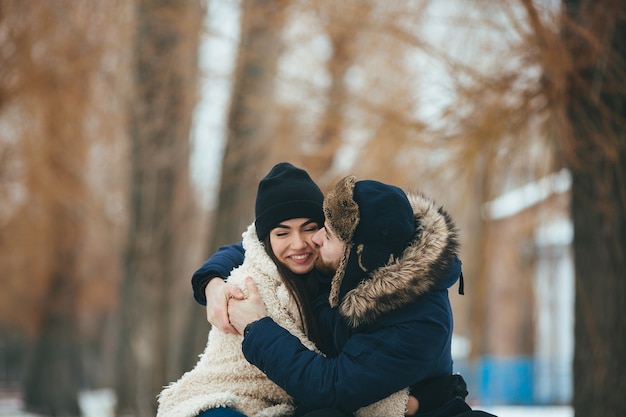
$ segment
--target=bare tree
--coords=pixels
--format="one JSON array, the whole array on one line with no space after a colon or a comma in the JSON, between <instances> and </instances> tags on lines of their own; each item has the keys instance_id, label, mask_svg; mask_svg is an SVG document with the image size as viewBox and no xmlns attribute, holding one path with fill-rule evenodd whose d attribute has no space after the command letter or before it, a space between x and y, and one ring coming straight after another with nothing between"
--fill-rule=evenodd
<instances>
[{"instance_id":1,"label":"bare tree","mask_svg":"<svg viewBox=\"0 0 626 417\"><path fill-rule=\"evenodd\" d=\"M134 66L135 87L130 128L132 144L131 148L130 221L122 294L117 393L119 415L152 416L156 413L156 396L169 379L166 371L171 332L169 321L174 315L175 306L170 303L169 294L182 267L181 257L178 248L190 230L185 220L190 208L189 159L190 148L189 144L192 113L195 105L198 73L198 49L204 11L201 0L183 2L172 0L160 2L138 1L136 10L137 28L134 48L136 59Z\"/></svg>"},{"instance_id":2,"label":"bare tree","mask_svg":"<svg viewBox=\"0 0 626 417\"><path fill-rule=\"evenodd\" d=\"M626 25L626 3L618 0L588 1L563 1L564 13L563 39L568 54L565 98L561 115L563 124L562 149L573 176L572 193L572 214L574 225L574 247L576 280L574 375L573 403L576 415L620 416L624 413L623 393L626 389L626 364L621 358L626 350L626 326L622 318L626 315L626 281L623 276L626 265Z\"/></svg>"},{"instance_id":3,"label":"bare tree","mask_svg":"<svg viewBox=\"0 0 626 417\"><path fill-rule=\"evenodd\" d=\"M12 139L17 145L15 159L23 168L12 173L30 204L21 210L19 201L10 202L7 206L18 207L21 215L11 229L21 237L17 247L10 250L14 260L27 259L40 265L25 270L35 273L26 277L32 287L40 288L31 294L38 306L33 311L37 316L35 324L36 340L25 375L24 388L25 405L28 410L47 415L81 415L76 398L83 376L81 357L80 304L84 281L81 267L85 260L84 244L90 217L95 214L87 182L88 152L91 146L88 122L93 95L92 84L94 75L101 62L103 48L98 38L90 31L98 27L99 17L97 7L73 2L29 3L6 1L1 4L0 23L6 36L3 46L1 107L4 125L17 134ZM54 383L43 383L53 375ZM15 128L20 125L29 125L28 129ZM59 8L65 10L61 19ZM79 37L83 44L73 42ZM28 257L28 253L42 255Z\"/></svg>"},{"instance_id":4,"label":"bare tree","mask_svg":"<svg viewBox=\"0 0 626 417\"><path fill-rule=\"evenodd\" d=\"M624 299L626 292L623 271L626 265L626 140L624 136L626 99L626 4L617 0L588 1L584 0L563 1L559 28L544 23L533 1L522 0L532 32L530 46L543 70L539 93L544 97L547 111L552 114L554 145L557 162L572 171L572 192L571 209L574 229L575 301L574 389L573 404L576 415L596 415L617 416L624 413L622 393L626 387L623 361L619 360L626 346L626 327L620 318L626 313Z\"/></svg>"},{"instance_id":5,"label":"bare tree","mask_svg":"<svg viewBox=\"0 0 626 417\"><path fill-rule=\"evenodd\" d=\"M405 93L415 86L414 80L419 78L406 58L411 48L398 40L400 31L404 36L421 21L424 6L405 2L383 3L373 1L351 2L318 1L314 2L296 2L291 9L291 20L307 22L299 25L291 24L286 39L286 61L296 63L290 68L282 68L281 85L288 93L280 108L280 122L282 129L272 151L274 155L296 161L307 168L323 189L330 186L347 171L388 181L405 182L409 158L402 158L403 151L408 151L416 145L415 140L424 125L414 119L415 96ZM337 164L336 156L339 150L346 145L355 149L357 164L347 168L344 162ZM309 49L321 46L322 39L325 47L317 56ZM308 67L310 71L298 71L299 66ZM293 99L298 94L302 99ZM355 141L355 136L362 136Z\"/></svg>"},{"instance_id":6,"label":"bare tree","mask_svg":"<svg viewBox=\"0 0 626 417\"><path fill-rule=\"evenodd\" d=\"M261 0L251 0L242 3L240 44L234 74L230 108L227 123L228 134L222 168L218 210L216 214L217 220L211 240L210 254L221 244L239 241L242 232L254 217L254 200L260 175L264 173L269 146L274 138L271 123L273 117L271 112L274 102L274 81L282 44L282 30L287 6L289 2L285 0L269 2Z\"/></svg>"},{"instance_id":7,"label":"bare tree","mask_svg":"<svg viewBox=\"0 0 626 417\"><path fill-rule=\"evenodd\" d=\"M361 31L372 6L369 2L365 1L357 5L348 3L339 3L331 1L320 1L316 6L320 22L330 44L331 54L326 63L326 69L330 79L329 85L325 92L326 104L319 125L320 132L314 143L317 151L307 159L314 178L321 177L331 168L335 154L342 142L342 131L346 128L345 121L350 96L347 81L347 72L353 64L358 50L358 42Z\"/></svg>"},{"instance_id":8,"label":"bare tree","mask_svg":"<svg viewBox=\"0 0 626 417\"><path fill-rule=\"evenodd\" d=\"M617 416L623 413L624 367L619 359L626 346L626 327L620 318L626 313L624 299L626 291L623 275L626 259L626 190L626 141L624 137L626 92L626 4L616 0L592 1L563 1L560 17L561 27L549 18L558 14L542 14L535 1L523 0L519 3L525 12L525 24L512 28L522 35L522 62L530 67L539 66L542 74L539 82L528 84L520 91L518 112L495 120L517 121L514 125L520 127L542 119L543 134L550 139L556 167L565 166L573 173L571 209L574 229L574 257L576 290L575 313L574 381L573 403L576 415L600 415ZM504 90L515 91L514 84L523 85L523 72L500 77ZM486 91L497 91L491 87L483 85ZM510 9L511 16L520 16Z\"/></svg>"}]
</instances>

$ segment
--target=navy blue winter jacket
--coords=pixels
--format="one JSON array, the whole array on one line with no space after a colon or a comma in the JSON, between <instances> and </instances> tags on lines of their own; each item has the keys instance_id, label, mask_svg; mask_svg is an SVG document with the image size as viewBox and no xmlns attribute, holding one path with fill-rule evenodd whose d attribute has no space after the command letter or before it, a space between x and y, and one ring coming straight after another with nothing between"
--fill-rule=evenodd
<instances>
[{"instance_id":1,"label":"navy blue winter jacket","mask_svg":"<svg viewBox=\"0 0 626 417\"><path fill-rule=\"evenodd\" d=\"M428 378L452 373L452 361L450 349L453 322L446 286L450 286L456 282L461 273L459 260L446 276L445 284L424 294L419 300L405 307L383 315L375 323L355 328L348 326L342 318L338 318L338 309L317 305L316 312L326 328L332 329L336 346L340 353L336 358L326 358L305 348L299 340L270 319L265 318L252 325L243 343L243 351L248 361L256 366L298 401L299 411L303 413L312 409L331 407L353 412L359 408L382 399L399 390Z\"/></svg>"}]
</instances>

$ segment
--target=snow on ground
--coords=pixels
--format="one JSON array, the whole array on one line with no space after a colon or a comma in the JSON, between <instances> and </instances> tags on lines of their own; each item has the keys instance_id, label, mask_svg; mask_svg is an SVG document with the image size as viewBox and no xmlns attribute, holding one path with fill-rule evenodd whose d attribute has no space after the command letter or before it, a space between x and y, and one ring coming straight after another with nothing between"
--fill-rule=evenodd
<instances>
[{"instance_id":1,"label":"snow on ground","mask_svg":"<svg viewBox=\"0 0 626 417\"><path fill-rule=\"evenodd\" d=\"M108 389L101 390L83 391L79 393L79 405L81 409L83 417L113 417L115 398L113 391ZM23 403L20 393L16 391L0 391L0 417L41 417L41 416L23 411Z\"/></svg>"},{"instance_id":2,"label":"snow on ground","mask_svg":"<svg viewBox=\"0 0 626 417\"><path fill-rule=\"evenodd\" d=\"M499 417L526 417L530 416L537 417L574 417L573 409L568 406L493 406L491 407L474 407L474 409L482 410L493 414Z\"/></svg>"}]
</instances>

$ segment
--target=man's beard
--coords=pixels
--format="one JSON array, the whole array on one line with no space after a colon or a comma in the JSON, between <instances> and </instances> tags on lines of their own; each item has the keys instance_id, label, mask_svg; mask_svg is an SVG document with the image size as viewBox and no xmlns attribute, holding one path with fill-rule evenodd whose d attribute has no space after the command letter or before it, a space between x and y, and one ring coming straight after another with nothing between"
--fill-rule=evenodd
<instances>
[{"instance_id":1,"label":"man's beard","mask_svg":"<svg viewBox=\"0 0 626 417\"><path fill-rule=\"evenodd\" d=\"M318 257L315 263L315 269L325 275L332 276L334 275L336 271L335 267L327 263L323 260L321 256L318 256Z\"/></svg>"}]
</instances>

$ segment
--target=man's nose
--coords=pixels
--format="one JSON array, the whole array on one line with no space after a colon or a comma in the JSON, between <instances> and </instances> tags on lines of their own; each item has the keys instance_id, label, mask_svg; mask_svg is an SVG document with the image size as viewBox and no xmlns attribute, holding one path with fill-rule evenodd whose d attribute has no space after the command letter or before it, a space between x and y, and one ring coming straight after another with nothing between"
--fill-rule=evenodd
<instances>
[{"instance_id":1,"label":"man's nose","mask_svg":"<svg viewBox=\"0 0 626 417\"><path fill-rule=\"evenodd\" d=\"M322 246L323 239L322 234L324 230L323 231L323 227L322 227L313 235L312 240L316 245L321 246Z\"/></svg>"}]
</instances>

